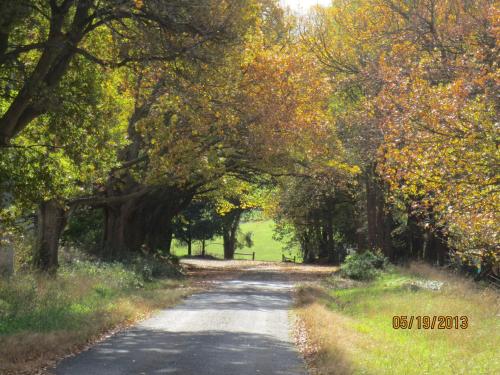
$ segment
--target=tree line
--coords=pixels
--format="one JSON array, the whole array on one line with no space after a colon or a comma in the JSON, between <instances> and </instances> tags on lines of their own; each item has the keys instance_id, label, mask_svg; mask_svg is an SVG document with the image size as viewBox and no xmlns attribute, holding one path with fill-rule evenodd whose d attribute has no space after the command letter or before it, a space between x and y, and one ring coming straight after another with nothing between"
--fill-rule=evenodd
<instances>
[{"instance_id":1,"label":"tree line","mask_svg":"<svg viewBox=\"0 0 500 375\"><path fill-rule=\"evenodd\" d=\"M305 251L311 245L321 254L329 249L331 258L336 258L334 247L346 241L355 247L378 249L392 260L419 259L441 265L453 263L482 275L498 272L500 254L498 240L499 227L498 160L499 58L498 7L494 1L375 0L355 1L340 0L332 3L332 7L320 8L302 24L303 38L330 78L331 90L330 114L350 162L360 168L353 182L356 186L343 186L334 181L325 184L320 180L308 186L292 182L291 191L284 193L282 214L285 218L294 217L294 228L300 228L299 239ZM298 195L302 197L309 205L301 205ZM311 195L318 196L317 202L308 199Z\"/></svg>"},{"instance_id":2,"label":"tree line","mask_svg":"<svg viewBox=\"0 0 500 375\"><path fill-rule=\"evenodd\" d=\"M185 236L186 225L200 225L201 237L210 238L217 229L203 228L204 222L220 223L225 258L233 258L241 213L260 207L277 222L276 236L300 246L306 261L340 262L350 249L378 249L394 261L418 258L441 265L451 261L466 267L473 265L483 274L494 272L499 262L498 235L498 10L493 1L375 0L339 0L300 19L285 11L276 0L196 1L128 0L20 0L0 4L0 237L11 242L33 232L33 262L40 270L55 272L61 240L85 233L95 243L94 254L104 259L118 259L128 253L169 251L173 237Z\"/></svg>"}]
</instances>

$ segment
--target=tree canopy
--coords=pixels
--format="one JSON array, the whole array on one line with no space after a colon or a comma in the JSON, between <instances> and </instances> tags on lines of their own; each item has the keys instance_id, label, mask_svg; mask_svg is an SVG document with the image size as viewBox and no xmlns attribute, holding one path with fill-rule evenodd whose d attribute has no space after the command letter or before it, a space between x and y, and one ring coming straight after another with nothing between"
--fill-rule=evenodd
<instances>
[{"instance_id":1,"label":"tree canopy","mask_svg":"<svg viewBox=\"0 0 500 375\"><path fill-rule=\"evenodd\" d=\"M379 249L392 260L418 258L433 262L473 263L486 273L498 267L499 198L498 191L498 62L499 12L494 1L374 0L339 0L326 7L316 7L308 16L296 17L284 10L277 0L216 1L110 0L3 1L0 8L0 236L27 230L20 222L33 222L36 236L34 252L38 268L55 271L60 238L73 214L101 210L101 230L100 257L111 259L146 248L169 250L173 236L182 237L198 225L199 238L204 238L206 216L200 202L220 216L227 258L234 253L236 234L242 211L263 207L302 249L307 260L341 261L349 249Z\"/></svg>"}]
</instances>

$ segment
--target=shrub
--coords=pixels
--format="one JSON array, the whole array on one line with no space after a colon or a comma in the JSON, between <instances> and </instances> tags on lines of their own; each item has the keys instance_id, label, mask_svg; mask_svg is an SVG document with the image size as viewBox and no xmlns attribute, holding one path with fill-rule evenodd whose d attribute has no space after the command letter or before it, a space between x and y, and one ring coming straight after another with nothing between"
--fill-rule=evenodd
<instances>
[{"instance_id":1,"label":"shrub","mask_svg":"<svg viewBox=\"0 0 500 375\"><path fill-rule=\"evenodd\" d=\"M141 276L147 282L152 281L157 278L176 278L182 276L182 274L178 265L179 261L177 257L171 256L166 257L160 255L156 256L143 256L135 258L132 262L132 266L135 272Z\"/></svg>"},{"instance_id":2,"label":"shrub","mask_svg":"<svg viewBox=\"0 0 500 375\"><path fill-rule=\"evenodd\" d=\"M378 275L379 271L385 268L389 261L379 252L364 251L366 252L352 254L347 256L344 262L341 266L341 274L346 277L356 280L373 280Z\"/></svg>"},{"instance_id":3,"label":"shrub","mask_svg":"<svg viewBox=\"0 0 500 375\"><path fill-rule=\"evenodd\" d=\"M119 298L132 294L140 293L141 289L157 287L158 283L149 283L157 278L176 277L180 275L179 267L167 258L159 259L151 256L139 258L132 263L75 261L70 264L63 264L59 270L56 277L48 277L34 273L19 273L7 279L0 279L0 335L11 334L23 331L44 332L55 330L73 329L79 326L85 326L89 314L108 311Z\"/></svg>"},{"instance_id":4,"label":"shrub","mask_svg":"<svg viewBox=\"0 0 500 375\"><path fill-rule=\"evenodd\" d=\"M79 208L70 216L67 227L62 236L62 242L67 247L74 247L91 254L98 254L99 250L100 250L98 246L103 235L104 219L104 215L101 210L97 210L85 208Z\"/></svg>"}]
</instances>

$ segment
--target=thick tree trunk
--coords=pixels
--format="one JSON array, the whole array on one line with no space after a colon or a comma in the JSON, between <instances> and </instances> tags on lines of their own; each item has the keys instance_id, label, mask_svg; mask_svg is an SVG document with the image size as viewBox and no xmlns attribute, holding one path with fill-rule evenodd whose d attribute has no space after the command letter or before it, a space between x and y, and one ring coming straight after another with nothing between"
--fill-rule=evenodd
<instances>
[{"instance_id":1,"label":"thick tree trunk","mask_svg":"<svg viewBox=\"0 0 500 375\"><path fill-rule=\"evenodd\" d=\"M55 199L42 203L39 207L37 222L37 237L34 252L34 263L36 268L41 271L51 273L55 273L58 266L58 252L60 236L66 224L66 213L63 207Z\"/></svg>"},{"instance_id":2,"label":"thick tree trunk","mask_svg":"<svg viewBox=\"0 0 500 375\"><path fill-rule=\"evenodd\" d=\"M231 233L225 230L224 229L223 236L223 237L224 259L229 260L234 259L234 255L236 246L236 242L233 237Z\"/></svg>"},{"instance_id":3,"label":"thick tree trunk","mask_svg":"<svg viewBox=\"0 0 500 375\"><path fill-rule=\"evenodd\" d=\"M207 241L203 240L201 242L201 253L202 257L205 257L206 249L206 242Z\"/></svg>"},{"instance_id":4,"label":"thick tree trunk","mask_svg":"<svg viewBox=\"0 0 500 375\"><path fill-rule=\"evenodd\" d=\"M315 253L311 245L311 238L310 234L307 229L305 229L302 235L301 242L302 251L303 255L303 259L304 263L314 263L316 259Z\"/></svg>"},{"instance_id":5,"label":"thick tree trunk","mask_svg":"<svg viewBox=\"0 0 500 375\"><path fill-rule=\"evenodd\" d=\"M146 222L146 226L143 230L145 234L146 232L145 241L146 246L153 252L160 252L170 253L170 248L172 236L171 222L177 211L172 211L172 207L167 207L151 215ZM141 215L148 215L145 212ZM149 213L149 210L145 211Z\"/></svg>"},{"instance_id":6,"label":"thick tree trunk","mask_svg":"<svg viewBox=\"0 0 500 375\"><path fill-rule=\"evenodd\" d=\"M192 194L184 194L170 190L166 190L156 195L152 195L129 201L123 204L110 206L106 210L107 215L103 249L105 258L112 259L119 258L127 253L138 252L145 245L150 252L161 251L169 253L172 239L172 231L171 224L173 217L188 205L192 198Z\"/></svg>"},{"instance_id":7,"label":"thick tree trunk","mask_svg":"<svg viewBox=\"0 0 500 375\"><path fill-rule=\"evenodd\" d=\"M237 232L242 213L243 211L240 209L236 209L223 217L223 241L224 255L224 259L234 259L234 255L236 247L237 237Z\"/></svg>"},{"instance_id":8,"label":"thick tree trunk","mask_svg":"<svg viewBox=\"0 0 500 375\"><path fill-rule=\"evenodd\" d=\"M104 239L102 249L102 258L109 260L117 259L133 249L138 251L143 243L145 243L142 228L143 226L139 224L134 216L136 209L136 202L131 201L123 204L106 207L106 213Z\"/></svg>"}]
</instances>

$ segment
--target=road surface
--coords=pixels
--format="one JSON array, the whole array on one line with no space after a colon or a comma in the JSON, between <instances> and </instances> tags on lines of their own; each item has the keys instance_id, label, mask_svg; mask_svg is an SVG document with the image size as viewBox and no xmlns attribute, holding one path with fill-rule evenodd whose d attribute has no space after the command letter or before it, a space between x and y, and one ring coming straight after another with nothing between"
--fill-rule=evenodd
<instances>
[{"instance_id":1,"label":"road surface","mask_svg":"<svg viewBox=\"0 0 500 375\"><path fill-rule=\"evenodd\" d=\"M291 341L289 313L292 283L288 281L283 273L260 271L241 274L237 279L222 281L209 291L193 295L175 308L165 310L132 328L115 335L79 355L63 360L54 371L57 375L132 374L159 374L234 375L259 374L306 375L305 367Z\"/></svg>"}]
</instances>

